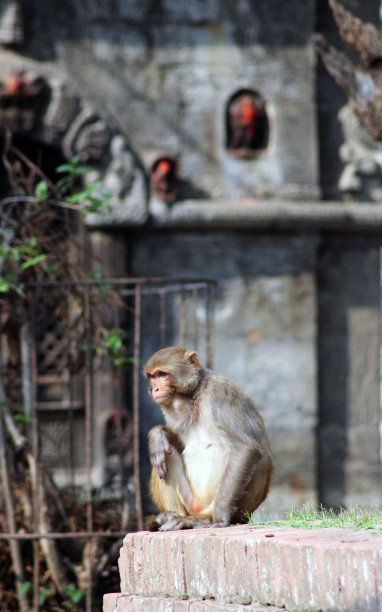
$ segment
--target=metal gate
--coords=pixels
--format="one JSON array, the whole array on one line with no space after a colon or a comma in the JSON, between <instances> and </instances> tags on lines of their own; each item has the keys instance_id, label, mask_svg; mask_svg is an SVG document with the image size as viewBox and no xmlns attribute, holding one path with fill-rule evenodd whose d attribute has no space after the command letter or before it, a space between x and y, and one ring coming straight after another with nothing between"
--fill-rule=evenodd
<instances>
[{"instance_id":1,"label":"metal gate","mask_svg":"<svg viewBox=\"0 0 382 612\"><path fill-rule=\"evenodd\" d=\"M1 411L0 427L2 498L7 528L0 538L9 540L17 593L23 592L26 607L32 599L34 612L44 609L41 582L42 555L50 576L63 564L54 561L55 556L65 555L71 546L81 548L81 585L86 593L86 611L96 609L95 585L98 577L95 567L102 573L102 564L97 555L107 555L100 542L109 541L115 547L128 530L143 529L143 518L140 467L140 421L141 405L146 395L141 389L141 371L143 363L155 350L168 345L183 345L199 351L202 361L210 368L212 364L212 316L214 305L214 282L205 280L123 278L94 281L51 282L28 286L28 312L18 334L18 355L12 354L12 312L3 314L7 323L1 345ZM27 476L19 481L11 460L20 449L24 452ZM17 519L18 507L17 494L25 498L30 487L30 523L24 518L27 511L23 508L21 525ZM99 511L103 504L114 504L116 517L110 525L100 522ZM73 511L64 510L59 531L56 527L61 522L50 516L53 505L63 503L69 498ZM26 541L32 546L33 569L26 573L20 552ZM31 583L29 592L19 583L28 584L28 575ZM80 590L77 580L72 589ZM76 515L76 509L81 508L80 516Z\"/></svg>"}]
</instances>

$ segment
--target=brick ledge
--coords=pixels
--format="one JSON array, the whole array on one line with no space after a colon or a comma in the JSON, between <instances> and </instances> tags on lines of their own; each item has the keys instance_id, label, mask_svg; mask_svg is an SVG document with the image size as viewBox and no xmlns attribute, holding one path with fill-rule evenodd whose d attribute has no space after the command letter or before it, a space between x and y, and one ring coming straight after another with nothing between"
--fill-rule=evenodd
<instances>
[{"instance_id":1,"label":"brick ledge","mask_svg":"<svg viewBox=\"0 0 382 612\"><path fill-rule=\"evenodd\" d=\"M121 592L130 596L129 606L136 596L147 602L141 610L160 611L166 609L177 611L194 608L174 607L174 602L199 602L212 599L228 611L233 604L248 610L249 605L272 605L288 609L301 608L308 611L365 612L382 612L382 536L376 536L367 531L354 531L338 529L319 529L307 530L270 526L253 529L246 525L224 529L206 529L161 533L142 532L129 534L125 537L120 556ZM169 608L157 607L152 598L164 599ZM118 612L136 610L132 607L122 607L123 597Z\"/></svg>"},{"instance_id":2,"label":"brick ledge","mask_svg":"<svg viewBox=\"0 0 382 612\"><path fill-rule=\"evenodd\" d=\"M202 600L175 600L170 598L156 597L146 597L130 595L125 595L118 593L113 593L104 596L103 608L103 612L143 612L147 611L154 612L287 612L285 608L272 606L231 604Z\"/></svg>"}]
</instances>

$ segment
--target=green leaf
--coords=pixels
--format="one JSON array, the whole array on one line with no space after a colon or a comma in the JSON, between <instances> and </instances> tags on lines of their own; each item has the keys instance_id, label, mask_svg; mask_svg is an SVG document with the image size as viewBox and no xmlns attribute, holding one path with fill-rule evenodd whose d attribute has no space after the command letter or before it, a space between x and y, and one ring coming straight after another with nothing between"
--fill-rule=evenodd
<instances>
[{"instance_id":1,"label":"green leaf","mask_svg":"<svg viewBox=\"0 0 382 612\"><path fill-rule=\"evenodd\" d=\"M22 410L17 413L14 416L15 421L21 424L31 423L32 421L32 419L30 415L26 414L24 410Z\"/></svg>"},{"instance_id":2,"label":"green leaf","mask_svg":"<svg viewBox=\"0 0 382 612\"><path fill-rule=\"evenodd\" d=\"M3 276L5 277L0 277L0 291L1 293L5 293L9 291L11 278L10 276Z\"/></svg>"},{"instance_id":3,"label":"green leaf","mask_svg":"<svg viewBox=\"0 0 382 612\"><path fill-rule=\"evenodd\" d=\"M57 167L56 170L57 173L67 173L72 176L78 176L86 174L91 170L89 167L83 166L79 166L80 156L75 156L68 162Z\"/></svg>"},{"instance_id":4,"label":"green leaf","mask_svg":"<svg viewBox=\"0 0 382 612\"><path fill-rule=\"evenodd\" d=\"M47 266L46 267L46 272L56 279L57 276L61 266L61 262L55 262Z\"/></svg>"},{"instance_id":5,"label":"green leaf","mask_svg":"<svg viewBox=\"0 0 382 612\"><path fill-rule=\"evenodd\" d=\"M30 591L32 587L32 583L28 581L21 584L20 591L21 596L26 596L29 591Z\"/></svg>"},{"instance_id":6,"label":"green leaf","mask_svg":"<svg viewBox=\"0 0 382 612\"><path fill-rule=\"evenodd\" d=\"M10 250L10 258L15 261L19 261L21 256L21 248L19 247L15 247Z\"/></svg>"},{"instance_id":7,"label":"green leaf","mask_svg":"<svg viewBox=\"0 0 382 612\"><path fill-rule=\"evenodd\" d=\"M61 173L71 172L73 167L69 164L67 163L61 165L56 168L56 172Z\"/></svg>"},{"instance_id":8,"label":"green leaf","mask_svg":"<svg viewBox=\"0 0 382 612\"><path fill-rule=\"evenodd\" d=\"M27 260L22 263L19 270L23 271L31 267L36 266L42 261L46 259L48 255L44 254L40 254Z\"/></svg>"},{"instance_id":9,"label":"green leaf","mask_svg":"<svg viewBox=\"0 0 382 612\"><path fill-rule=\"evenodd\" d=\"M71 195L66 198L67 202L71 204L77 204L81 203L87 199L88 195L88 191L86 190L87 191L82 191Z\"/></svg>"},{"instance_id":10,"label":"green leaf","mask_svg":"<svg viewBox=\"0 0 382 612\"><path fill-rule=\"evenodd\" d=\"M109 348L112 352L117 353L121 350L123 344L122 339L122 332L118 330L117 331L111 332L105 339L105 343Z\"/></svg>"},{"instance_id":11,"label":"green leaf","mask_svg":"<svg viewBox=\"0 0 382 612\"><path fill-rule=\"evenodd\" d=\"M39 605L44 605L46 602L49 596L52 595L53 591L51 588L44 588L40 589L38 600Z\"/></svg>"},{"instance_id":12,"label":"green leaf","mask_svg":"<svg viewBox=\"0 0 382 612\"><path fill-rule=\"evenodd\" d=\"M49 189L48 184L45 180L41 180L36 184L35 189L35 196L39 202L43 201L47 199L49 194Z\"/></svg>"},{"instance_id":13,"label":"green leaf","mask_svg":"<svg viewBox=\"0 0 382 612\"><path fill-rule=\"evenodd\" d=\"M66 589L66 593L68 597L73 603L78 604L83 600L86 594L84 590L77 588L75 584L69 584Z\"/></svg>"}]
</instances>

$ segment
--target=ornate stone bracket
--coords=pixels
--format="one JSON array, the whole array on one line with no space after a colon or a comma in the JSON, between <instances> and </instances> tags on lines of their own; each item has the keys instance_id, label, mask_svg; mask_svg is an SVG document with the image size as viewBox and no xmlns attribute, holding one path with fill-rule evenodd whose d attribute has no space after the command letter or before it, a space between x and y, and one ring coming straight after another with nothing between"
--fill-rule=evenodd
<instances>
[{"instance_id":1,"label":"ornate stone bracket","mask_svg":"<svg viewBox=\"0 0 382 612\"><path fill-rule=\"evenodd\" d=\"M340 111L338 116L342 126L344 137L344 143L340 149L340 158L346 164L339 180L339 189L345 195L352 196L358 199L369 200L381 202L382 198L382 144L373 139L354 111L351 104L347 104Z\"/></svg>"},{"instance_id":2,"label":"ornate stone bracket","mask_svg":"<svg viewBox=\"0 0 382 612\"><path fill-rule=\"evenodd\" d=\"M110 201L111 211L88 215L85 222L89 225L140 224L147 218L148 193L146 175L142 164L129 145L127 139L113 124L112 120L102 116L87 100L80 99L77 95L69 91L66 82L52 80L48 82L40 77L23 73L13 73L4 83L0 83L0 113L1 127L19 135L59 150L65 158L69 159L76 155L94 170L87 176L86 181L101 180L106 190L112 194Z\"/></svg>"}]
</instances>

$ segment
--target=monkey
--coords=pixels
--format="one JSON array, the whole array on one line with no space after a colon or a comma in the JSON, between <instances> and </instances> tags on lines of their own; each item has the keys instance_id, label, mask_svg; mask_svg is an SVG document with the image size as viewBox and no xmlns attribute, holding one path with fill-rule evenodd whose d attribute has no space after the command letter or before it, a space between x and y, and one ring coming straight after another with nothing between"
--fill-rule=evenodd
<instances>
[{"instance_id":1,"label":"monkey","mask_svg":"<svg viewBox=\"0 0 382 612\"><path fill-rule=\"evenodd\" d=\"M149 394L160 407L166 424L154 426L149 433L149 452L152 469L150 483L151 496L159 512L148 529L165 531L209 526L214 527L226 527L233 523L243 523L248 521L248 516L263 502L267 495L273 470L273 464L270 446L263 420L251 399L244 394L234 382L222 375L202 367L197 353L181 347L168 347L158 351L149 359L144 367L144 374L148 382Z\"/></svg>"}]
</instances>

